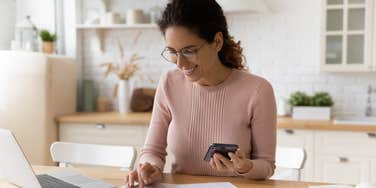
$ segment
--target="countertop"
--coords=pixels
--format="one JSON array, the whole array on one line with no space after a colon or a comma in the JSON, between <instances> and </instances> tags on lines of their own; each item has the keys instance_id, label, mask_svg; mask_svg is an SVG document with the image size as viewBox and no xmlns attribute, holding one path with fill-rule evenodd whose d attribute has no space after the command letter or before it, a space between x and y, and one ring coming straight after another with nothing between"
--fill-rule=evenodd
<instances>
[{"instance_id":1,"label":"countertop","mask_svg":"<svg viewBox=\"0 0 376 188\"><path fill-rule=\"evenodd\" d=\"M125 115L120 114L116 112L97 113L93 112L94 113L77 113L69 115L60 116L56 120L59 124L64 123L79 123L102 124L119 124L148 125L150 121L151 117L151 113L132 113ZM333 124L332 120L323 121L309 120L295 120L290 117L278 117L277 124L278 128L283 129L294 129L317 130L345 131L373 132L376 132L376 126L368 125L349 125Z\"/></svg>"},{"instance_id":2,"label":"countertop","mask_svg":"<svg viewBox=\"0 0 376 188\"><path fill-rule=\"evenodd\" d=\"M127 124L144 125L148 125L150 121L151 117L151 113L137 113L121 114L117 112L107 112L101 113L97 112L93 112L91 113L78 113L57 117L56 120L59 123L84 123L105 124Z\"/></svg>"}]
</instances>

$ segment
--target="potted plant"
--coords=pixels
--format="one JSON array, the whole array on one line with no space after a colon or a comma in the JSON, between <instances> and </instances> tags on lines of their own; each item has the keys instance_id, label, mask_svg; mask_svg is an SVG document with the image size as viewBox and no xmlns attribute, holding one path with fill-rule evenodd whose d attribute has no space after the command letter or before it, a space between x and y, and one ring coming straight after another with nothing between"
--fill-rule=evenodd
<instances>
[{"instance_id":1,"label":"potted plant","mask_svg":"<svg viewBox=\"0 0 376 188\"><path fill-rule=\"evenodd\" d=\"M55 42L57 38L57 37L56 33L53 34L51 33L47 30L41 30L40 32L40 36L42 40L42 51L45 53L51 54L52 53L55 51Z\"/></svg>"},{"instance_id":2,"label":"potted plant","mask_svg":"<svg viewBox=\"0 0 376 188\"><path fill-rule=\"evenodd\" d=\"M293 119L297 119L318 120L329 120L331 116L331 107L334 103L331 97L328 93L324 92L318 92L313 95L314 96L309 96L306 94L302 92L299 91L292 94L289 99L289 104L293 107L293 111L292 115Z\"/></svg>"}]
</instances>

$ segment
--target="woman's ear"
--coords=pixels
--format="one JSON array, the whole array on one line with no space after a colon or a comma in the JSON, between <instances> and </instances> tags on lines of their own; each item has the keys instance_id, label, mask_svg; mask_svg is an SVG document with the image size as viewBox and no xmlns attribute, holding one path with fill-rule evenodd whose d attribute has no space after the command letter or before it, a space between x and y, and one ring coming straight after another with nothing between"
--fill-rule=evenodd
<instances>
[{"instance_id":1,"label":"woman's ear","mask_svg":"<svg viewBox=\"0 0 376 188\"><path fill-rule=\"evenodd\" d=\"M222 32L217 32L215 36L214 41L215 48L217 51L218 53L222 48L223 44L224 40L223 42L223 36Z\"/></svg>"}]
</instances>

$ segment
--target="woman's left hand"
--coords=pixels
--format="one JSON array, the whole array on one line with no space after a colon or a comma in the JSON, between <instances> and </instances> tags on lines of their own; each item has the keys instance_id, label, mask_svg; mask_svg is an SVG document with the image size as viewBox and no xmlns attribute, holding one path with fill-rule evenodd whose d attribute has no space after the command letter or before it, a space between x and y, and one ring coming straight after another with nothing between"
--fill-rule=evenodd
<instances>
[{"instance_id":1,"label":"woman's left hand","mask_svg":"<svg viewBox=\"0 0 376 188\"><path fill-rule=\"evenodd\" d=\"M240 173L240 174L249 172L253 167L253 165L252 161L247 158L244 152L239 149L238 149L235 154L231 152L230 151L229 155L231 159L229 160L225 157L219 153L215 153L211 159L210 162L211 167L221 172L235 172Z\"/></svg>"}]
</instances>

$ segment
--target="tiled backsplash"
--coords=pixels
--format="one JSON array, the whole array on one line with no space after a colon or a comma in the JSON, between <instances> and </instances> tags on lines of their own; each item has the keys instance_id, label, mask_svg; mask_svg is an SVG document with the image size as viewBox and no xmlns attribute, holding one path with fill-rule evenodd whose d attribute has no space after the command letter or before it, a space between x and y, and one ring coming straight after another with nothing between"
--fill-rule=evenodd
<instances>
[{"instance_id":1,"label":"tiled backsplash","mask_svg":"<svg viewBox=\"0 0 376 188\"><path fill-rule=\"evenodd\" d=\"M320 1L304 0L268 0L271 11L263 14L243 13L227 15L230 32L237 40L241 40L245 55L251 72L264 77L271 82L278 98L286 98L293 92L299 90L312 94L317 91L327 91L332 95L335 103L334 114L340 115L345 114L357 114L361 115L365 112L367 88L370 83L376 87L376 73L327 73L319 71L320 57L320 11ZM134 47L129 46L139 30L110 30L105 32L104 39L104 54L99 49L95 31L85 31L83 52L84 60L84 79L94 79L100 87L101 94L110 98L112 87L116 80L113 76L106 79L101 74L105 71L98 66L106 59L116 57L116 40L120 40L125 47L126 52L136 51L139 55L147 57L140 62L143 72L157 81L161 74L174 66L167 63L160 57L160 53L164 46L163 38L157 29L142 29L142 34L138 42ZM141 82L137 81L135 86L156 86L156 83ZM372 106L376 109L376 95ZM123 1L113 1L118 4Z\"/></svg>"}]
</instances>

